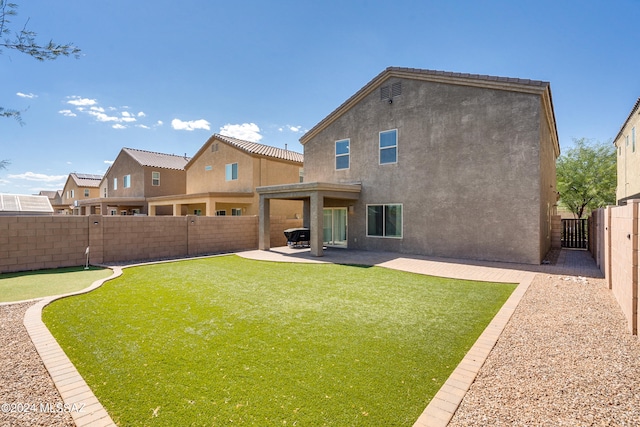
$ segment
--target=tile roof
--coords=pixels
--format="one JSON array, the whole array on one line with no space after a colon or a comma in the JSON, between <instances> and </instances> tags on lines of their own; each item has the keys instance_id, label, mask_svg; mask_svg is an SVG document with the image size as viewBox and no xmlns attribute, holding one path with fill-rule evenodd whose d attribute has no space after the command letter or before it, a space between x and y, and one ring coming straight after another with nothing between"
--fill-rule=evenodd
<instances>
[{"instance_id":1,"label":"tile roof","mask_svg":"<svg viewBox=\"0 0 640 427\"><path fill-rule=\"evenodd\" d=\"M214 134L213 137L227 143L248 153L285 160L301 163L303 163L303 154L293 151L266 145L248 141L218 134Z\"/></svg>"},{"instance_id":2,"label":"tile roof","mask_svg":"<svg viewBox=\"0 0 640 427\"><path fill-rule=\"evenodd\" d=\"M99 187L100 183L102 179L102 175L86 174L74 173L69 174L75 182L78 187Z\"/></svg>"},{"instance_id":3,"label":"tile roof","mask_svg":"<svg viewBox=\"0 0 640 427\"><path fill-rule=\"evenodd\" d=\"M631 118L640 105L640 96L636 101L633 108L632 107L631 111L627 117L613 141L614 146L616 142L621 135L623 133L624 129Z\"/></svg>"},{"instance_id":4,"label":"tile roof","mask_svg":"<svg viewBox=\"0 0 640 427\"><path fill-rule=\"evenodd\" d=\"M185 156L153 152L142 150L128 148L124 148L121 150L127 153L142 166L179 170L185 170L185 166L189 160L189 158Z\"/></svg>"}]
</instances>

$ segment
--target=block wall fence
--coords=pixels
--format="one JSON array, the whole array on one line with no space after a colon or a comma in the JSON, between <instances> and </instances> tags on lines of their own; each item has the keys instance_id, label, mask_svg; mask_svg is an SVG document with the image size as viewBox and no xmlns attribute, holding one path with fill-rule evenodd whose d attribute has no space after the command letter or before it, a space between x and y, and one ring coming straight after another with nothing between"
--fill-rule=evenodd
<instances>
[{"instance_id":1,"label":"block wall fence","mask_svg":"<svg viewBox=\"0 0 640 427\"><path fill-rule=\"evenodd\" d=\"M0 273L84 265L86 261L86 250L89 246L89 264L103 264L189 257L209 254L258 249L258 216L203 217L199 216L169 217L127 216L109 216L91 215L87 216L0 216ZM303 226L301 220L271 217L271 240L274 246L286 246L286 239L283 233L284 229Z\"/></svg>"},{"instance_id":2,"label":"block wall fence","mask_svg":"<svg viewBox=\"0 0 640 427\"><path fill-rule=\"evenodd\" d=\"M605 275L606 283L620 306L627 321L628 329L633 335L638 335L639 326L638 311L638 282L640 261L639 256L639 236L638 232L640 220L639 215L640 200L628 200L626 206L609 207L597 210L592 213L590 220L590 249L598 266Z\"/></svg>"}]
</instances>

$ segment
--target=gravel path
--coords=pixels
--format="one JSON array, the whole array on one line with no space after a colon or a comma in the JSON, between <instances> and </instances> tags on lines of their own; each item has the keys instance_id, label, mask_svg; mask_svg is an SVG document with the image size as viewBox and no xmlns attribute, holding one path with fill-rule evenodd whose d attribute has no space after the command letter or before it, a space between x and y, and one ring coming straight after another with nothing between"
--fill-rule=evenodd
<instances>
[{"instance_id":1,"label":"gravel path","mask_svg":"<svg viewBox=\"0 0 640 427\"><path fill-rule=\"evenodd\" d=\"M469 426L640 426L640 340L628 333L622 313L611 293L605 287L604 279L582 278L538 274L516 310L449 425L450 427Z\"/></svg>"},{"instance_id":2,"label":"gravel path","mask_svg":"<svg viewBox=\"0 0 640 427\"><path fill-rule=\"evenodd\" d=\"M70 427L75 425L69 413L57 412L55 404L62 404L62 400L27 333L23 323L25 311L34 303L17 304L0 306L0 426L45 426L50 427L56 426ZM47 403L53 412L47 412Z\"/></svg>"},{"instance_id":3,"label":"gravel path","mask_svg":"<svg viewBox=\"0 0 640 427\"><path fill-rule=\"evenodd\" d=\"M452 420L449 426L640 426L640 341L626 331L626 323L617 304L601 279L589 279L543 274L538 274L513 316ZM63 413L43 413L39 411L40 405L61 403L61 399L28 336L22 322L26 310L32 303L0 306L0 404L33 404L38 411L23 413L0 411L0 426L74 426L71 417Z\"/></svg>"}]
</instances>

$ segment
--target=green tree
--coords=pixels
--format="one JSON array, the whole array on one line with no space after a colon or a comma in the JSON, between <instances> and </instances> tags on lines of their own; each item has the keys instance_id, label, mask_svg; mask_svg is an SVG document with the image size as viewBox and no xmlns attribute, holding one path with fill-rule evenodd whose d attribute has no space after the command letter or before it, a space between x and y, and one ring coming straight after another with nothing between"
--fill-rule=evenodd
<instances>
[{"instance_id":1,"label":"green tree","mask_svg":"<svg viewBox=\"0 0 640 427\"><path fill-rule=\"evenodd\" d=\"M27 19L23 26L15 31L11 29L11 19L17 15L18 4L0 0L0 55L7 49L11 49L28 55L39 61L54 60L61 56L73 56L77 58L80 56L81 50L76 46L72 44L60 44L51 40L45 43L41 43L36 40L37 33L27 28L30 19ZM16 119L21 124L23 124L20 110L8 109L0 107L0 117L7 117Z\"/></svg>"},{"instance_id":2,"label":"green tree","mask_svg":"<svg viewBox=\"0 0 640 427\"><path fill-rule=\"evenodd\" d=\"M557 187L560 194L560 203L571 211L577 218L581 218L592 210L616 203L616 154L615 147L610 143L593 142L585 138L573 140L574 146L558 158L556 166L557 178Z\"/></svg>"}]
</instances>

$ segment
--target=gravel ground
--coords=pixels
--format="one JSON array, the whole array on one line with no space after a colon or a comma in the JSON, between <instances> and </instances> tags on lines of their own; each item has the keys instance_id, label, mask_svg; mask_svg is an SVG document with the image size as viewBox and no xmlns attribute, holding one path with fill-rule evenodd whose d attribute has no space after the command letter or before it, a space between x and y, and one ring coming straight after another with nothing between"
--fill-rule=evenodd
<instances>
[{"instance_id":1,"label":"gravel ground","mask_svg":"<svg viewBox=\"0 0 640 427\"><path fill-rule=\"evenodd\" d=\"M0 306L0 426L45 426L49 427L58 426L75 426L69 413L60 412L46 412L48 403L52 409L63 402L48 373L34 347L23 324L24 315L27 309L32 303L17 304Z\"/></svg>"},{"instance_id":2,"label":"gravel ground","mask_svg":"<svg viewBox=\"0 0 640 427\"><path fill-rule=\"evenodd\" d=\"M451 427L472 426L640 426L640 341L626 331L626 323L617 304L601 279L590 279L544 274L538 274L450 423ZM40 404L54 404L62 402L22 323L25 311L32 303L0 306L0 404L35 404L36 412L12 412L0 411L0 426L74 426L71 417L63 413L40 413Z\"/></svg>"},{"instance_id":3,"label":"gravel ground","mask_svg":"<svg viewBox=\"0 0 640 427\"><path fill-rule=\"evenodd\" d=\"M605 287L604 279L583 278L538 274L531 285L453 418L450 426L640 426L640 340L627 332L625 319L611 293Z\"/></svg>"}]
</instances>

